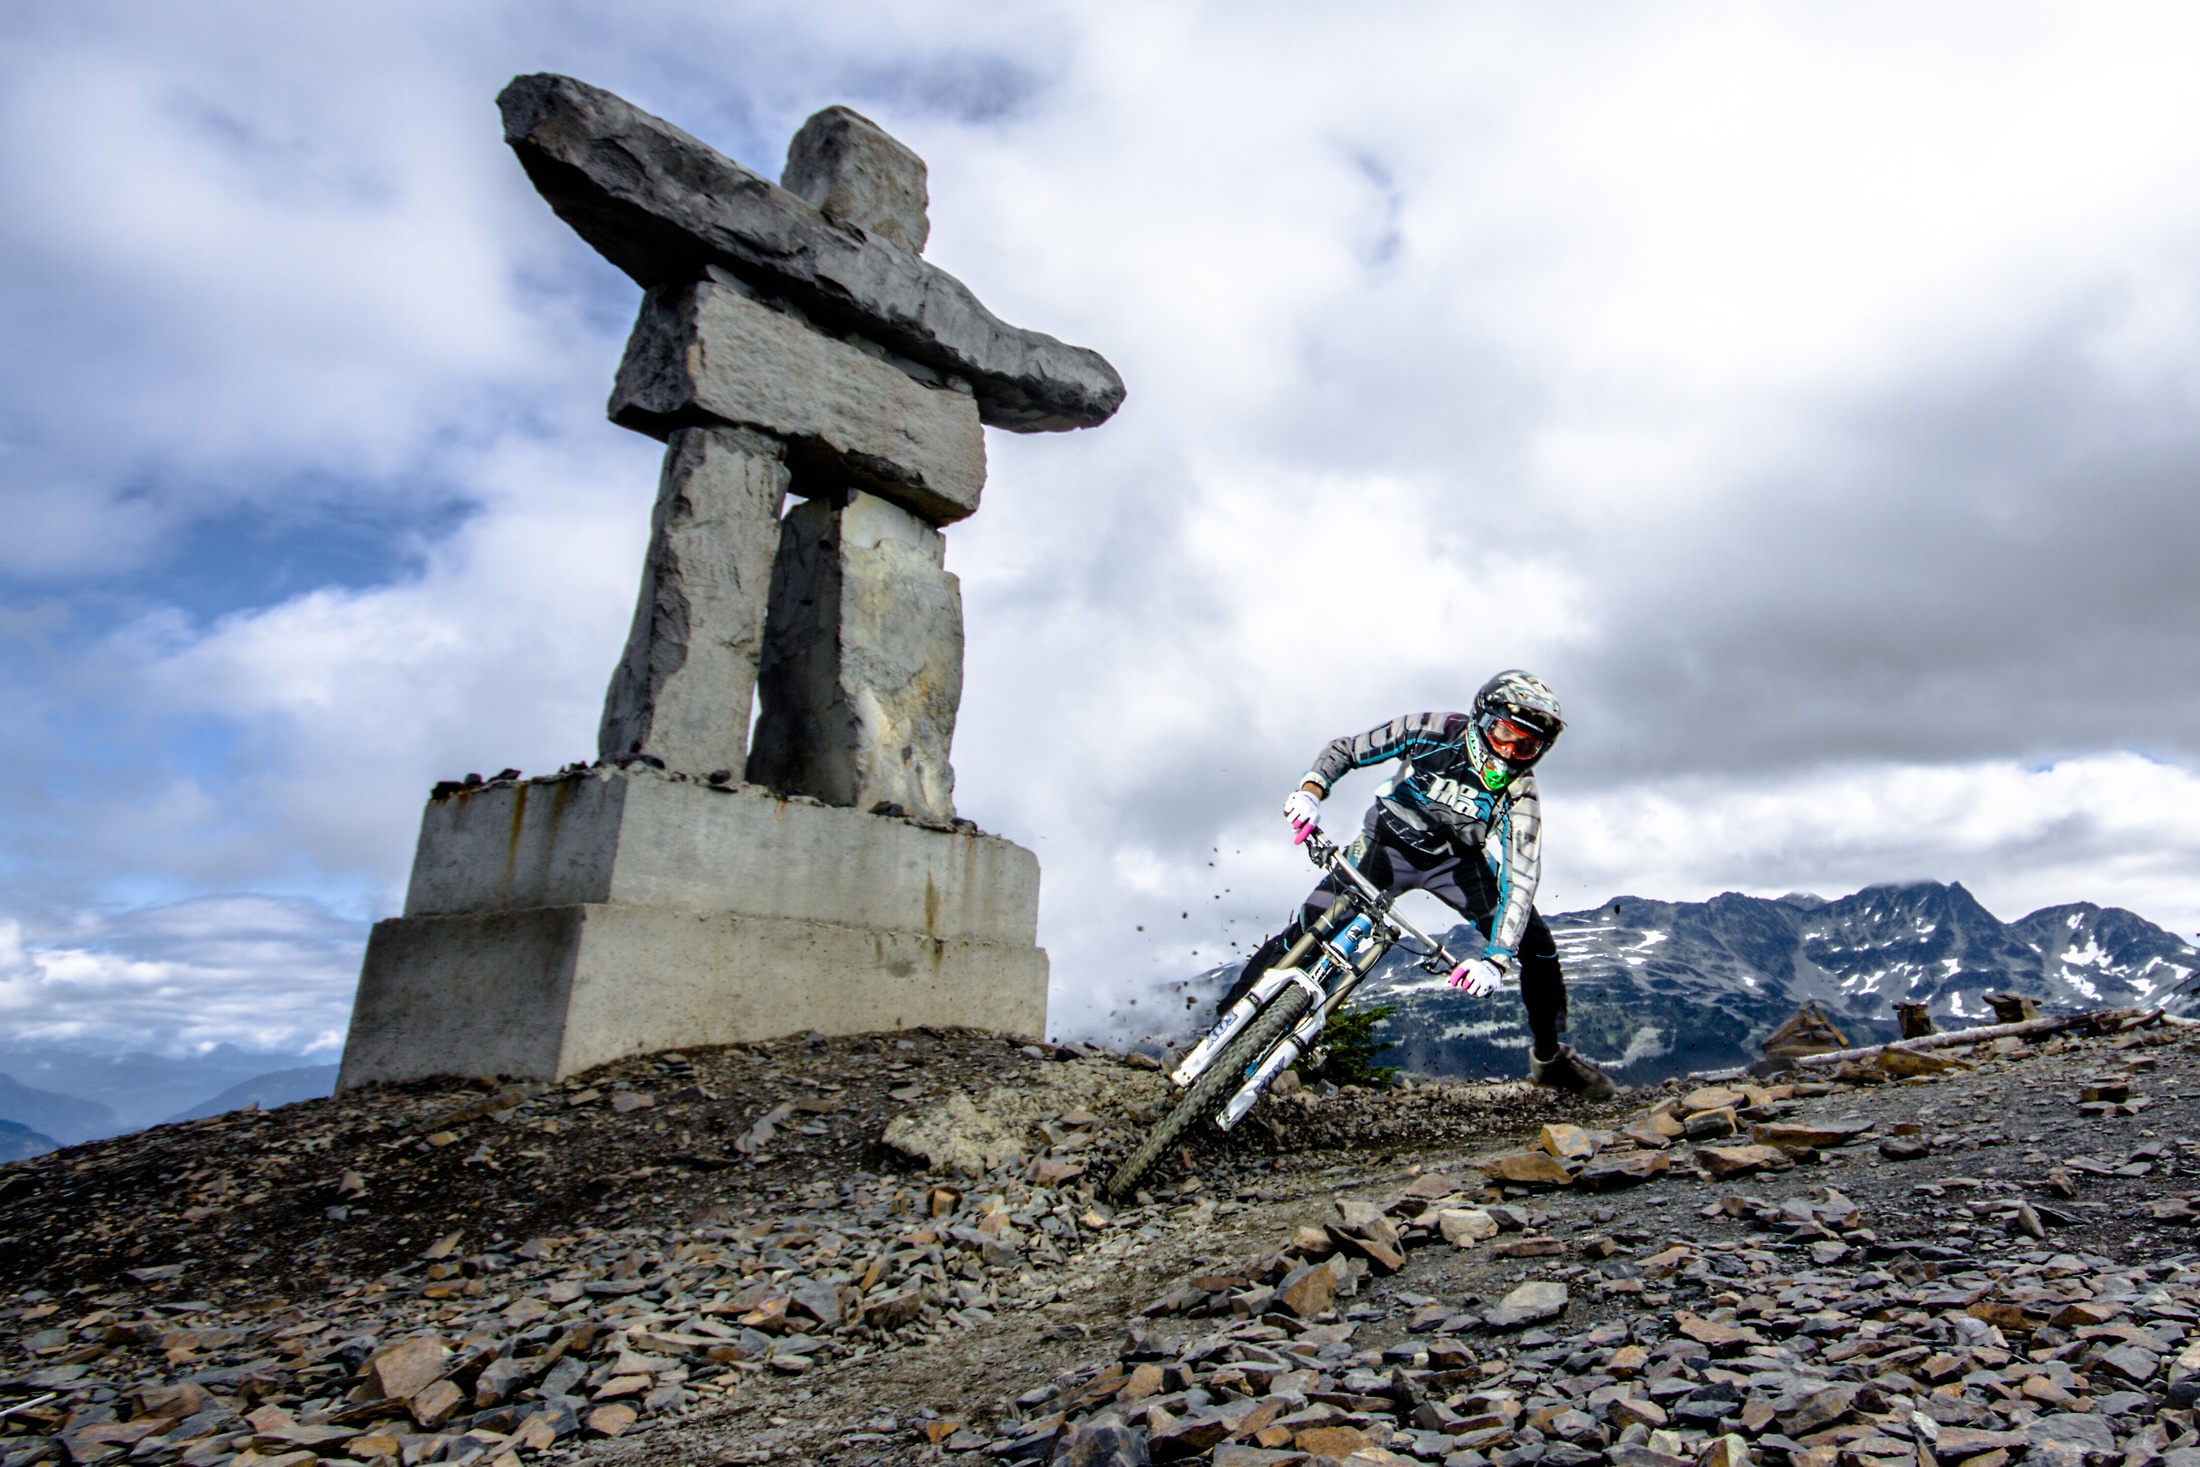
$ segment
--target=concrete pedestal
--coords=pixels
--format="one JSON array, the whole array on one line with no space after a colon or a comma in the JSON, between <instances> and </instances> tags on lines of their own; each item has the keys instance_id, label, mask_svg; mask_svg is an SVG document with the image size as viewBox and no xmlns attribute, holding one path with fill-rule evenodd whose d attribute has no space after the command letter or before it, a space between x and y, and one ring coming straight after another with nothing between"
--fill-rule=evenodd
<instances>
[{"instance_id":1,"label":"concrete pedestal","mask_svg":"<svg viewBox=\"0 0 2200 1467\"><path fill-rule=\"evenodd\" d=\"M750 786L719 787L638 767L483 786L429 804L403 917L377 924L370 939L338 1088L381 1081L493 1073L553 1080L622 1056L667 1048L748 1041L810 1029L839 1034L935 1024L1043 1033L1048 961L1036 944L1037 858L1008 841L774 796Z\"/></svg>"}]
</instances>

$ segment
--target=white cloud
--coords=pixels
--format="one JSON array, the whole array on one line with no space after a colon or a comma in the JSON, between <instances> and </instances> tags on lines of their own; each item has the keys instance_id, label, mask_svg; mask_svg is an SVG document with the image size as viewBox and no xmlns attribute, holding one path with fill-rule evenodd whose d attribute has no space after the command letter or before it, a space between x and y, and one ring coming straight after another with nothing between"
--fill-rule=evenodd
<instances>
[{"instance_id":1,"label":"white cloud","mask_svg":"<svg viewBox=\"0 0 2200 1467\"><path fill-rule=\"evenodd\" d=\"M2037 769L1999 760L1940 767L1851 765L1731 788L1701 775L1553 802L1554 901L1585 907L1623 890L1670 899L1699 899L1730 889L1769 897L1802 888L1838 895L1873 882L1925 878L1959 881L2007 921L2049 905L2084 899L2132 908L2177 931L2200 929L2200 903L2190 874L2200 862L2200 775L2189 768L2119 753L2071 759Z\"/></svg>"},{"instance_id":2,"label":"white cloud","mask_svg":"<svg viewBox=\"0 0 2200 1467\"><path fill-rule=\"evenodd\" d=\"M136 1039L185 1053L228 1043L249 1050L333 1054L344 1035L360 933L358 924L337 919L305 902L239 896L205 898L109 918L81 915L65 934L29 935L20 921L0 920L0 1020L12 1042Z\"/></svg>"}]
</instances>

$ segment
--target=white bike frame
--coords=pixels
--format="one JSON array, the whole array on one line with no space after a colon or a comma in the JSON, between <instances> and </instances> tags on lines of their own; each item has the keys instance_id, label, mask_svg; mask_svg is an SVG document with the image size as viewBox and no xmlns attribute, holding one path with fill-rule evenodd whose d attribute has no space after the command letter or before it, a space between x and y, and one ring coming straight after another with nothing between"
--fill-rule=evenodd
<instances>
[{"instance_id":1,"label":"white bike frame","mask_svg":"<svg viewBox=\"0 0 2200 1467\"><path fill-rule=\"evenodd\" d=\"M1246 1070L1246 1081L1216 1117L1216 1128L1228 1132L1239 1122L1276 1078L1314 1044L1334 1013L1390 950L1407 937L1424 947L1421 965L1433 971L1448 971L1453 962L1440 945L1390 910L1390 902L1346 859L1344 851L1317 833L1309 837L1308 850L1315 863L1340 878L1342 908L1334 907L1317 925L1310 965L1269 969L1185 1056L1169 1078L1177 1088L1189 1088L1239 1033L1286 987L1295 983L1309 993L1311 1007L1289 1033ZM1338 924L1331 919L1347 912L1350 917Z\"/></svg>"}]
</instances>

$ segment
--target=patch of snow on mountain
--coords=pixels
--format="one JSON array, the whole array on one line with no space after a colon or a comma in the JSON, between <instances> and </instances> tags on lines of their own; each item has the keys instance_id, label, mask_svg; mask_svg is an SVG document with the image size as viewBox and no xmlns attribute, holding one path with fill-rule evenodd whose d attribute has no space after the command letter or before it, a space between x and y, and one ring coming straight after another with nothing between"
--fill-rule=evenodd
<instances>
[{"instance_id":1,"label":"patch of snow on mountain","mask_svg":"<svg viewBox=\"0 0 2200 1467\"><path fill-rule=\"evenodd\" d=\"M1666 1033L1653 1024L1644 1024L1631 1034L1626 1050L1610 1063L1614 1068L1626 1068L1647 1060L1661 1059L1672 1051L1672 1045Z\"/></svg>"},{"instance_id":2,"label":"patch of snow on mountain","mask_svg":"<svg viewBox=\"0 0 2200 1467\"><path fill-rule=\"evenodd\" d=\"M1523 1026L1517 1022L1502 1020L1486 1020L1477 1022L1454 1025L1444 1029L1439 1037L1448 1040L1486 1039L1493 1036L1517 1034Z\"/></svg>"}]
</instances>

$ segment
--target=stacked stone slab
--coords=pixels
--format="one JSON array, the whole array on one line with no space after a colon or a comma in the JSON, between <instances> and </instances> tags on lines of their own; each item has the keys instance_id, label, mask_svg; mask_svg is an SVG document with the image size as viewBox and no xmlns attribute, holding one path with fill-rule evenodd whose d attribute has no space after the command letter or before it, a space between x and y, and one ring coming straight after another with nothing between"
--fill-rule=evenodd
<instances>
[{"instance_id":1,"label":"stacked stone slab","mask_svg":"<svg viewBox=\"0 0 2200 1467\"><path fill-rule=\"evenodd\" d=\"M811 1030L840 1033L931 1023L1042 1031L1047 958L1036 945L1037 859L955 817L950 752L962 681L963 612L941 529L976 511L985 478L984 425L1031 433L1098 425L1122 402L1122 381L1098 354L1000 323L958 281L920 259L928 230L925 164L868 120L840 106L816 114L794 138L779 186L601 89L549 75L517 78L500 97L508 143L558 215L645 289L608 409L613 420L667 443L635 618L605 700L597 764L552 777L440 790L426 810L405 912L371 934L340 1084L484 1071L552 1079L624 1054Z\"/></svg>"}]
</instances>

